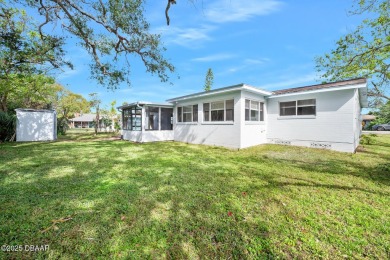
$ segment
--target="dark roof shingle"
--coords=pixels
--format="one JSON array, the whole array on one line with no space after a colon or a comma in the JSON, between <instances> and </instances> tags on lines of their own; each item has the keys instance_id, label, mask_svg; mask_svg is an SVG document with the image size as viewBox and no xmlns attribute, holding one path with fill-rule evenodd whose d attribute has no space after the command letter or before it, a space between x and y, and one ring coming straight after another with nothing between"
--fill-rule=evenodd
<instances>
[{"instance_id":1,"label":"dark roof shingle","mask_svg":"<svg viewBox=\"0 0 390 260\"><path fill-rule=\"evenodd\" d=\"M325 89L339 87L347 86L351 85L358 84L366 83L367 80L364 78L358 78L356 79L346 80L342 81L327 83L315 85L293 88L285 89L273 91L273 95L279 95L292 93L303 92L321 89Z\"/></svg>"}]
</instances>

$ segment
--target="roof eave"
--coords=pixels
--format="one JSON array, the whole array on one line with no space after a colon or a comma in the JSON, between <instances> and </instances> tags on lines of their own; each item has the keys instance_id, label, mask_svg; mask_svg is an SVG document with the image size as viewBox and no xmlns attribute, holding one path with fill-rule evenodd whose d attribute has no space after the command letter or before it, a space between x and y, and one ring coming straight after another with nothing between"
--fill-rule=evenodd
<instances>
[{"instance_id":1,"label":"roof eave","mask_svg":"<svg viewBox=\"0 0 390 260\"><path fill-rule=\"evenodd\" d=\"M313 94L318 93L335 91L351 89L356 89L367 88L367 84L365 83L359 83L361 84L357 84L345 86L330 88L326 88L313 90L297 92L282 94L276 95L272 95L267 98L276 98L283 97L300 95Z\"/></svg>"},{"instance_id":2,"label":"roof eave","mask_svg":"<svg viewBox=\"0 0 390 260\"><path fill-rule=\"evenodd\" d=\"M204 97L221 94L233 92L238 91L246 90L246 91L267 96L271 95L273 93L244 84L239 84L234 86L226 87L227 88L216 89L212 91L206 92L201 92L185 96L169 99L166 101L172 103L180 101L189 100Z\"/></svg>"}]
</instances>

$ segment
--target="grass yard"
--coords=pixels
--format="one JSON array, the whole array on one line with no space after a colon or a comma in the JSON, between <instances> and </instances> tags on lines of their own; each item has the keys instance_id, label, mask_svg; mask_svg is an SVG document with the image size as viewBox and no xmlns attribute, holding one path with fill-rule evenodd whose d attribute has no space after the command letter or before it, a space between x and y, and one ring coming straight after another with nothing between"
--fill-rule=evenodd
<instances>
[{"instance_id":1,"label":"grass yard","mask_svg":"<svg viewBox=\"0 0 390 260\"><path fill-rule=\"evenodd\" d=\"M265 145L237 151L214 147L171 142L139 144L110 139L113 134L99 134L96 139L91 132L71 133L57 142L0 144L0 245L10 245L0 250L0 259L34 258L39 259L97 259L176 259L219 258L223 259L294 258L390 258L390 136L375 136L375 144L364 146L364 151L354 154L276 145ZM25 251L24 245L49 245L49 250L38 252ZM23 245L23 251L7 252L12 246Z\"/></svg>"}]
</instances>

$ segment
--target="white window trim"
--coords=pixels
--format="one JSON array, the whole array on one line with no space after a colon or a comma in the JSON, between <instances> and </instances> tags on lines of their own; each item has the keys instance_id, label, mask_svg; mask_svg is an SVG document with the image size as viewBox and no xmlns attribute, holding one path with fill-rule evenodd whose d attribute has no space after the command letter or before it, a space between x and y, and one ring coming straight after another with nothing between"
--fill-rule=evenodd
<instances>
[{"instance_id":1,"label":"white window trim","mask_svg":"<svg viewBox=\"0 0 390 260\"><path fill-rule=\"evenodd\" d=\"M256 99L244 98L244 121L246 125L248 122L248 125L253 124L265 124L265 101L257 100ZM250 101L249 108L249 112L252 110L251 107L251 103L252 101L257 102L259 102L259 111L258 109L259 115L259 119L255 121L247 120L245 118L245 114L246 106L245 108L246 102L246 100L248 100ZM261 103L263 103L263 119L261 122ZM251 118L250 113L249 114L249 119Z\"/></svg>"},{"instance_id":2,"label":"white window trim","mask_svg":"<svg viewBox=\"0 0 390 260\"><path fill-rule=\"evenodd\" d=\"M180 125L191 124L189 125L194 125L198 124L199 120L199 106L200 105L196 104L198 103L190 105L181 105L176 107L176 114L177 112L176 119L176 124ZM184 112L184 107L191 107L191 120L190 122L184 122L184 114L187 113L187 114L190 113L190 112ZM192 121L194 120L193 115L193 111L194 113L193 107L196 105L198 106L198 121ZM179 122L178 108L180 107L181 108L182 116L181 114L182 122Z\"/></svg>"},{"instance_id":3,"label":"white window trim","mask_svg":"<svg viewBox=\"0 0 390 260\"><path fill-rule=\"evenodd\" d=\"M309 98L305 99L301 99L286 101L278 101L278 108L279 110L278 119L311 119L316 118L317 114L317 103L316 98ZM285 103L287 102L295 102L295 115L288 115L284 116L280 114L280 103ZM315 114L313 115L298 115L298 107L313 107L314 106L315 108ZM301 105L298 106L298 101L302 101L303 100L315 100L315 105ZM290 107L286 107L286 108L290 108L293 106L288 106Z\"/></svg>"},{"instance_id":4,"label":"white window trim","mask_svg":"<svg viewBox=\"0 0 390 260\"><path fill-rule=\"evenodd\" d=\"M233 100L233 114L234 112L234 98L230 98L226 99L220 100L215 100L207 102L203 102L202 105L202 120L201 124L203 125L222 124L222 125L225 124L229 125L234 124L234 120L226 120L226 101L231 100ZM221 102L222 100L224 104L223 112L224 110L224 120L222 121L211 121L211 111L216 111L221 110L223 109L211 109L211 103L217 102ZM205 121L204 118L204 114L203 105L208 103L209 105L209 121ZM198 116L198 121L199 119L199 114Z\"/></svg>"}]
</instances>

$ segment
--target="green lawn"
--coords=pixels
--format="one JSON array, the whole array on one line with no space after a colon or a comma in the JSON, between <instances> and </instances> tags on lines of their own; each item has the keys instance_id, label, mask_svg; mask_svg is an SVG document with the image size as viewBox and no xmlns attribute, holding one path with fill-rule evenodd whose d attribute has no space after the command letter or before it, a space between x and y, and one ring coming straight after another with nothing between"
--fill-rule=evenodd
<instances>
[{"instance_id":1,"label":"green lawn","mask_svg":"<svg viewBox=\"0 0 390 260\"><path fill-rule=\"evenodd\" d=\"M0 251L0 259L39 258L63 259L88 258L144 259L251 258L376 258L385 259L390 257L390 136L375 136L375 144L366 146L357 155L313 149L273 145L265 145L237 151L215 147L169 142L138 144L117 140L108 140L113 134L101 134L96 137L90 132L80 132L67 135L57 142L0 144L0 245L40 245L49 245L49 250L44 252L12 252Z\"/></svg>"}]
</instances>

